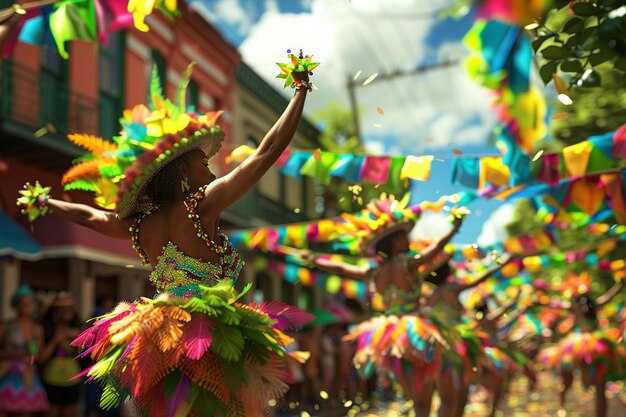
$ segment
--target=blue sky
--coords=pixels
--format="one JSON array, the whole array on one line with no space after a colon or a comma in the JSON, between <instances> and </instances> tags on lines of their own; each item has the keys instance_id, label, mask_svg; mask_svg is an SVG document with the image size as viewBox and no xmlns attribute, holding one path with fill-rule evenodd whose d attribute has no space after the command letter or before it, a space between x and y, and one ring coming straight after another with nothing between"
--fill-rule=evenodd
<instances>
[{"instance_id":1,"label":"blue sky","mask_svg":"<svg viewBox=\"0 0 626 417\"><path fill-rule=\"evenodd\" d=\"M376 81L356 89L364 142L369 153L390 155L433 154L445 162L434 161L431 181L413 184L412 201L431 200L460 191L462 187L451 184L451 160L457 157L451 149L460 149L466 155L496 154L498 149L488 143L489 133L496 122L490 109L488 93L467 78L462 62L468 54L461 40L473 22L469 16L460 20L439 20L435 12L450 4L450 0L254 0L195 0L194 7L217 26L228 40L239 49L243 59L250 64L270 83L281 84L273 78L277 72L275 62L284 60L285 50L302 48L305 52L315 54L322 64L312 79L320 89L309 97L305 112L310 115L334 100L348 106L346 80L360 72L358 84L374 73L383 74L398 70L404 71L449 60L458 63L445 69L438 69L416 76L398 77L391 81ZM497 201L477 201L470 208L472 212L456 241L460 243L474 243L479 236L485 222L502 203ZM512 212L509 208L499 210L487 227L491 234L501 235L502 224ZM428 218L429 227L417 225L421 233L437 235L445 228L445 216L436 219ZM376 110L379 106L386 110L383 117Z\"/></svg>"}]
</instances>

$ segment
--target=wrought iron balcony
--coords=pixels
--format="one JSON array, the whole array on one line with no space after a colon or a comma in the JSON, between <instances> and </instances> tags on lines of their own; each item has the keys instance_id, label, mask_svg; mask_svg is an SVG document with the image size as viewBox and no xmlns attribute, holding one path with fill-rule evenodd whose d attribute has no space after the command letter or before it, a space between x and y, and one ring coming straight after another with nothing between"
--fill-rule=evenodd
<instances>
[{"instance_id":1,"label":"wrought iron balcony","mask_svg":"<svg viewBox=\"0 0 626 417\"><path fill-rule=\"evenodd\" d=\"M38 71L11 60L2 60L1 87L0 93L1 101L0 114L4 122L14 123L22 127L37 130L45 128L48 133L64 135L70 132L78 132L94 134L98 134L98 100L73 91L64 83L44 70Z\"/></svg>"}]
</instances>

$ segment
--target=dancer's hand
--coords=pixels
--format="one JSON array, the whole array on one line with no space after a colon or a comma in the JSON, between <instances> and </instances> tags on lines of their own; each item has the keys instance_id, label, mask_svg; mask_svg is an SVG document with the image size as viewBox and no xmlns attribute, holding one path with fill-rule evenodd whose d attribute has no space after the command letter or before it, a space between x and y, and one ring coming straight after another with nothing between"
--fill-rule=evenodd
<instances>
[{"instance_id":1,"label":"dancer's hand","mask_svg":"<svg viewBox=\"0 0 626 417\"><path fill-rule=\"evenodd\" d=\"M294 80L294 81L298 81L302 83L308 83L309 81L309 76L308 72L304 71L300 72L293 71L291 74Z\"/></svg>"},{"instance_id":2,"label":"dancer's hand","mask_svg":"<svg viewBox=\"0 0 626 417\"><path fill-rule=\"evenodd\" d=\"M312 263L315 259L315 255L312 251L308 250L300 250L298 254L298 257L303 260Z\"/></svg>"}]
</instances>

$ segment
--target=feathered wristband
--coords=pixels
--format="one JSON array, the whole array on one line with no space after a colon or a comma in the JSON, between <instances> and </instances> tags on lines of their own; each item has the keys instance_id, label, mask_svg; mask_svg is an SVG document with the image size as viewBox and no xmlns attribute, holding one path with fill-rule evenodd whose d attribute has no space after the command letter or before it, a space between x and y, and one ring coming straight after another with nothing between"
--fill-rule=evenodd
<instances>
[{"instance_id":1,"label":"feathered wristband","mask_svg":"<svg viewBox=\"0 0 626 417\"><path fill-rule=\"evenodd\" d=\"M17 205L22 207L21 214L27 214L30 222L32 222L39 217L45 216L49 211L47 204L51 187L42 187L37 180L34 186L28 182L22 187L25 189L18 192L22 195L17 200Z\"/></svg>"},{"instance_id":2,"label":"feathered wristband","mask_svg":"<svg viewBox=\"0 0 626 417\"><path fill-rule=\"evenodd\" d=\"M305 72L312 76L313 74L313 70L321 63L317 62L312 62L313 55L303 55L302 51L301 49L298 56L292 54L290 48L287 51L290 62L288 63L277 63L281 70L281 72L275 77L278 78L285 79L283 88L291 87L297 89L304 88L312 91L313 87L313 83L308 81L303 81L294 79L292 72Z\"/></svg>"}]
</instances>

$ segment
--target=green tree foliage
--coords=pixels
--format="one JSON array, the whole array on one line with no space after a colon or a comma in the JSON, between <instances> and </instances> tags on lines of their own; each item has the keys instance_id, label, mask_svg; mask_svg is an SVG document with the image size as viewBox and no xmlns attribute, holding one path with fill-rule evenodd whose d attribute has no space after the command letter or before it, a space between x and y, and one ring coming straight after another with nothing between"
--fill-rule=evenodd
<instances>
[{"instance_id":1,"label":"green tree foliage","mask_svg":"<svg viewBox=\"0 0 626 417\"><path fill-rule=\"evenodd\" d=\"M408 184L398 186L392 182L380 186L363 182L358 185L346 183L338 179L333 179L330 184L324 185L324 211L321 217L333 216L343 212L353 212L360 209L371 200L377 198L383 192L394 196L399 199L406 193ZM352 112L338 103L333 101L326 108L319 111L314 115L314 120L320 122L324 127L319 139L322 151L361 154L365 153L365 149L357 136Z\"/></svg>"},{"instance_id":2,"label":"green tree foliage","mask_svg":"<svg viewBox=\"0 0 626 417\"><path fill-rule=\"evenodd\" d=\"M553 122L551 128L553 137L565 145L570 145L585 140L591 136L614 130L626 123L626 83L622 74L606 65L597 66L595 70L602 78L602 86L583 88L574 88L569 92L574 104L567 106L560 103L555 104L558 117Z\"/></svg>"},{"instance_id":3,"label":"green tree foliage","mask_svg":"<svg viewBox=\"0 0 626 417\"><path fill-rule=\"evenodd\" d=\"M542 58L539 64L540 76L547 85L557 72L564 74L569 81L570 86L596 87L603 84L601 73L598 68L603 66L621 78L622 84L626 79L626 6L622 0L583 1L556 0L540 21L540 25L534 32L535 38L532 43L534 50Z\"/></svg>"}]
</instances>

